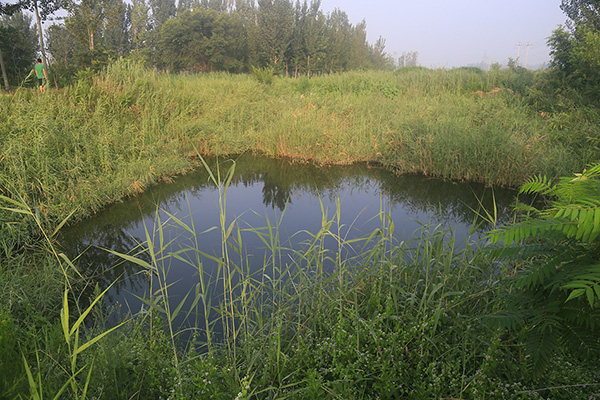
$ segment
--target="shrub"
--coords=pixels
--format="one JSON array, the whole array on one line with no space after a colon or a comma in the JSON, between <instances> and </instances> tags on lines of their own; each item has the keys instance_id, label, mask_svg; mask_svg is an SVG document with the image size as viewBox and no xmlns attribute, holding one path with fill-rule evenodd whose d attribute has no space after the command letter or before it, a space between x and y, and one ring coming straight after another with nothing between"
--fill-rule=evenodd
<instances>
[{"instance_id":1,"label":"shrub","mask_svg":"<svg viewBox=\"0 0 600 400\"><path fill-rule=\"evenodd\" d=\"M495 320L503 327L514 328L525 328L527 335L526 346L533 374L538 376L545 371L553 357L563 345L570 350L572 355L585 360L600 355L600 266L597 261L600 248L600 163L573 178L564 177L554 184L545 178L539 177L532 178L521 188L520 193L546 195L550 200L549 206L540 209L522 205L517 209L526 212L521 221L491 232L489 237L494 244L502 244L496 251L498 256L516 260L515 276L511 280L514 288L508 297L509 301L505 310L495 316Z\"/></svg>"}]
</instances>

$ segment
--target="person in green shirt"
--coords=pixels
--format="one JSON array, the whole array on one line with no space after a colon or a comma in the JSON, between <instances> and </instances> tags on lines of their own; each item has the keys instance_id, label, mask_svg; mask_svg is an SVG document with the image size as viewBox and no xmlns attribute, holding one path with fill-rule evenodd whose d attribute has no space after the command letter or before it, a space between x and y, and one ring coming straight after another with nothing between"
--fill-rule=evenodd
<instances>
[{"instance_id":1,"label":"person in green shirt","mask_svg":"<svg viewBox=\"0 0 600 400\"><path fill-rule=\"evenodd\" d=\"M42 94L45 90L45 89L43 85L43 79L44 79L48 80L47 75L47 73L45 67L42 63L42 60L38 57L37 62L35 69L39 84L39 89Z\"/></svg>"}]
</instances>

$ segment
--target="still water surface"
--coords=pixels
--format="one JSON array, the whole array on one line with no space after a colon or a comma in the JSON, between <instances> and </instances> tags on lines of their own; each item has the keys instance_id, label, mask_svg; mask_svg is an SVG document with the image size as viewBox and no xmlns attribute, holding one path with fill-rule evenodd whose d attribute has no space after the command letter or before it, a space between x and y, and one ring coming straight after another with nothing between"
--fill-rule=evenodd
<instances>
[{"instance_id":1,"label":"still water surface","mask_svg":"<svg viewBox=\"0 0 600 400\"><path fill-rule=\"evenodd\" d=\"M458 240L466 239L476 218L474 211L480 208L480 200L486 208L491 209L494 197L500 216L508 216L516 192L505 189L490 189L478 184L449 182L416 175L399 176L385 169L364 165L325 167L291 163L285 160L245 155L236 159L234 176L226 194L226 214L227 226L236 219L240 228L262 228L280 222L279 234L285 247L295 247L321 228L324 215L329 219L334 218L339 200L342 235L348 239L365 236L381 226L379 215L381 209L390 215L395 227L395 236L400 240L409 239L424 225L451 227ZM126 262L106 250L135 254L135 248L146 239L146 231L154 232L159 217L161 222L167 221L170 213L198 232L205 232L195 237L175 224L166 224L163 230L166 241L174 240L169 248L172 252L196 243L202 252L219 256L221 252L220 231L212 227L219 227L219 192L204 169L175 178L173 182L156 185L138 196L110 206L90 218L64 230L60 241L66 251L87 276L93 276L102 288L116 282L106 297L107 303L135 313L142 308L141 298L149 296L148 275L137 265ZM164 261L168 268L168 281L174 284L168 291L176 305L199 281L198 269L174 258ZM260 264L265 254L265 245L254 232L243 231L243 249L253 264ZM202 261L206 273L215 276L217 263L205 257ZM470 240L480 238L489 227L483 224ZM220 171L223 176L232 163L221 159ZM209 165L217 165L213 159Z\"/></svg>"}]
</instances>

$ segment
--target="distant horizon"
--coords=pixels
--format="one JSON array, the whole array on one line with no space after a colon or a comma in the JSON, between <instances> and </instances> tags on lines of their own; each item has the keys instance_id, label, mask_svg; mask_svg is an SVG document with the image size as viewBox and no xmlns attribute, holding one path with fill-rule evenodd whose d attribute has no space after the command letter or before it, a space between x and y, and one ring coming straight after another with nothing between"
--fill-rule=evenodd
<instances>
[{"instance_id":1,"label":"distant horizon","mask_svg":"<svg viewBox=\"0 0 600 400\"><path fill-rule=\"evenodd\" d=\"M404 52L418 51L419 55L417 61L418 65L430 68L448 68L497 63L506 66L509 59L518 60L518 65L533 69L548 65L550 58L547 40L558 26L565 23L567 18L560 8L561 0L487 0L483 2L476 0L459 0L452 3L442 0L424 0L420 2L401 0L370 0L368 4L363 0L321 0L321 10L326 14L338 8L346 12L352 25L365 19L367 26L367 40L373 45L381 35L386 41L385 52L396 59Z\"/></svg>"}]
</instances>

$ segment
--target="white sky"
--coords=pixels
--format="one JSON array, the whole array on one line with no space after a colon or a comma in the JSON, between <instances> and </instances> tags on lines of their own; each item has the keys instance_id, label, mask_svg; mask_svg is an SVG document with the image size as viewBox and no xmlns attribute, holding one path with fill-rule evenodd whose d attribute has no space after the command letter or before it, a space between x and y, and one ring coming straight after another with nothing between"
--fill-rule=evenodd
<instances>
[{"instance_id":1,"label":"white sky","mask_svg":"<svg viewBox=\"0 0 600 400\"><path fill-rule=\"evenodd\" d=\"M527 66L532 67L549 61L549 50L546 44L547 39L560 24L564 24L567 18L560 8L561 0L321 0L321 10L326 14L338 7L347 13L351 23L355 24L366 19L368 40L373 45L380 36L386 39L386 52L400 56L402 52L417 51L419 65L427 67L453 67L481 63L484 59L487 63L496 62L506 65L509 57L517 58L520 43L519 65L524 65L527 53L526 42L530 43Z\"/></svg>"}]
</instances>

